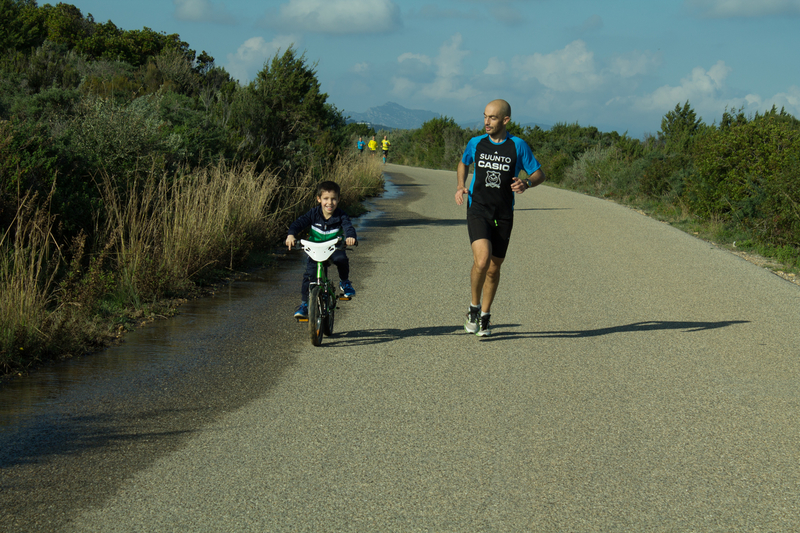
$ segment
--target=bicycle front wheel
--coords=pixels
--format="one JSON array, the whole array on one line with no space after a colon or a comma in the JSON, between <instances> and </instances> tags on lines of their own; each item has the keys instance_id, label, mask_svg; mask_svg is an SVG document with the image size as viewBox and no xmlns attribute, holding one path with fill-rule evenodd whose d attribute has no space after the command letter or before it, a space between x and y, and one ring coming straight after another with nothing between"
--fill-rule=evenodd
<instances>
[{"instance_id":1,"label":"bicycle front wheel","mask_svg":"<svg viewBox=\"0 0 800 533\"><path fill-rule=\"evenodd\" d=\"M325 299L329 301L326 318L323 321L323 331L326 336L333 336L335 313L335 295L333 287L330 287L331 291L326 295Z\"/></svg>"},{"instance_id":2,"label":"bicycle front wheel","mask_svg":"<svg viewBox=\"0 0 800 533\"><path fill-rule=\"evenodd\" d=\"M315 346L320 346L322 342L323 332L323 316L325 307L324 296L321 292L319 286L316 286L311 289L309 296L309 330L311 342Z\"/></svg>"}]
</instances>

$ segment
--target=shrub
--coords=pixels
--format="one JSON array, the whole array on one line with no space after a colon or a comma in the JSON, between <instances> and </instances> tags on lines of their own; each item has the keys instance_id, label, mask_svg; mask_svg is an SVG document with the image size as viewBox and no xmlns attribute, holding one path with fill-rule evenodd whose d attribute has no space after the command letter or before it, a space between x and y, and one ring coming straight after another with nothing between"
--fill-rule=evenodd
<instances>
[{"instance_id":1,"label":"shrub","mask_svg":"<svg viewBox=\"0 0 800 533\"><path fill-rule=\"evenodd\" d=\"M689 156L683 153L677 154L666 154L660 151L655 151L642 158L642 168L639 180L639 190L643 195L653 198L657 198L665 196L676 197L681 195L684 187L684 182L693 171L693 161Z\"/></svg>"},{"instance_id":2,"label":"shrub","mask_svg":"<svg viewBox=\"0 0 800 533\"><path fill-rule=\"evenodd\" d=\"M789 122L774 116L757 117L750 122L733 124L705 136L698 142L696 163L697 171L688 182L685 195L690 206L702 217L736 221L759 232L760 237L769 243L800 245L800 180L798 176L798 156L800 152L800 131Z\"/></svg>"},{"instance_id":3,"label":"shrub","mask_svg":"<svg viewBox=\"0 0 800 533\"><path fill-rule=\"evenodd\" d=\"M75 151L92 163L94 167L103 169L109 174L124 177L143 165L142 160L149 162L162 156L168 151L162 143L162 129L165 125L159 115L160 96L148 96L136 99L128 104L118 105L109 100L93 97L86 97L77 108L77 112L70 125L71 141Z\"/></svg>"}]
</instances>

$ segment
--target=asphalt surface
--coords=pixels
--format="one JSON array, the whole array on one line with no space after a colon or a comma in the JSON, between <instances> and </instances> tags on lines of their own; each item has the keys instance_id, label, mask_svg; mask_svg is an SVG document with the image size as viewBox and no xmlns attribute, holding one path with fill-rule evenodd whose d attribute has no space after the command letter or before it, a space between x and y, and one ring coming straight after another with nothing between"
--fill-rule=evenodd
<instances>
[{"instance_id":1,"label":"asphalt surface","mask_svg":"<svg viewBox=\"0 0 800 533\"><path fill-rule=\"evenodd\" d=\"M300 268L280 273L267 289L225 301L202 327L184 326L169 339L174 348L194 357L178 369L141 370L132 378L96 384L96 393L65 397L57 409L4 434L0 456L2 530L103 531L794 531L800 520L800 287L714 246L613 203L543 186L518 196L514 231L492 315L493 336L481 339L463 332L471 259L462 207L454 205L455 173L386 166L401 196L376 202L383 213L360 232L361 246L349 253L357 296L337 313L336 334L313 348L303 327L291 321Z\"/></svg>"}]
</instances>

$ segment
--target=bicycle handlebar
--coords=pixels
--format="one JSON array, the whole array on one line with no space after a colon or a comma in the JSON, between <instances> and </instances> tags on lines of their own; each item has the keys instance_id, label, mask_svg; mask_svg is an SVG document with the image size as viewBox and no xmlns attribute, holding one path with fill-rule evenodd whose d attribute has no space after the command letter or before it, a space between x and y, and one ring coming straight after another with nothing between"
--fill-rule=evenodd
<instances>
[{"instance_id":1,"label":"bicycle handlebar","mask_svg":"<svg viewBox=\"0 0 800 533\"><path fill-rule=\"evenodd\" d=\"M348 249L346 243L344 239L339 238L339 240L336 244L336 249ZM298 238L293 246L292 246L291 250L303 250L303 245ZM357 239L353 246L357 247L359 243Z\"/></svg>"}]
</instances>

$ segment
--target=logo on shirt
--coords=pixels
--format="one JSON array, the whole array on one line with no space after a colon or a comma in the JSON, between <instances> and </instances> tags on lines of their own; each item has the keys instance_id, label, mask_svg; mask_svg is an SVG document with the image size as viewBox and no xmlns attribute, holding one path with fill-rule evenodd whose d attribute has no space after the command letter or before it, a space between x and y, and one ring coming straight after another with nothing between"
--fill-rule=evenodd
<instances>
[{"instance_id":1,"label":"logo on shirt","mask_svg":"<svg viewBox=\"0 0 800 533\"><path fill-rule=\"evenodd\" d=\"M501 176L500 172L487 171L486 175L485 186L488 188L500 188L500 182Z\"/></svg>"},{"instance_id":2,"label":"logo on shirt","mask_svg":"<svg viewBox=\"0 0 800 533\"><path fill-rule=\"evenodd\" d=\"M498 155L496 151L494 155L483 153L479 154L479 158L477 162L477 167L494 170L505 171L510 171L510 165L512 161L510 157Z\"/></svg>"}]
</instances>

